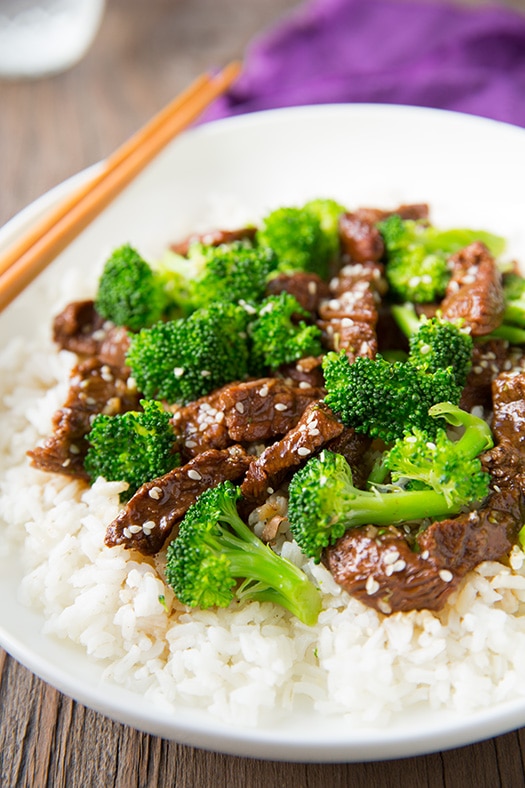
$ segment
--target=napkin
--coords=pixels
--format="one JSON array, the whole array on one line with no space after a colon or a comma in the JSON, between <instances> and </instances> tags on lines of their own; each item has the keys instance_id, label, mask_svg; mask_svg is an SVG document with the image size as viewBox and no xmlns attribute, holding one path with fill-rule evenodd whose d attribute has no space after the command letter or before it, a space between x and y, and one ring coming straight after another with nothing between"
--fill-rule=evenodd
<instances>
[{"instance_id":1,"label":"napkin","mask_svg":"<svg viewBox=\"0 0 525 788\"><path fill-rule=\"evenodd\" d=\"M456 110L525 126L525 15L501 6L466 6L411 0L312 0L300 6L279 24L253 41L246 53L243 73L229 93L215 104L207 119L271 108L304 104L362 102L403 104Z\"/></svg>"}]
</instances>

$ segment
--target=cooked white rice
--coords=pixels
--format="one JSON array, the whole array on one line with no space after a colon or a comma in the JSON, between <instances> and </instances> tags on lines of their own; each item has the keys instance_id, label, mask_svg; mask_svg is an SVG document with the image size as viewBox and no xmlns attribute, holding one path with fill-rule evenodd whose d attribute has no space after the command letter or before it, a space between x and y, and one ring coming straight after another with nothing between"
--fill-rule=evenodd
<instances>
[{"instance_id":1,"label":"cooked white rice","mask_svg":"<svg viewBox=\"0 0 525 788\"><path fill-rule=\"evenodd\" d=\"M48 326L43 326L35 341L13 339L0 353L0 436L1 478L0 517L3 534L0 549L23 555L25 571L21 592L24 603L43 614L46 634L79 643L93 659L103 661L106 677L167 708L188 704L237 725L258 725L269 710L289 711L307 705L323 715L343 714L350 724L385 726L398 711L423 704L432 709L446 708L466 712L525 695L522 673L522 655L525 651L525 567L523 553L515 547L510 568L494 562L484 563L471 573L442 613L414 612L385 617L346 595L323 567L306 562L295 544L281 537L282 554L304 568L323 591L323 609L316 627L310 628L279 607L254 602L216 610L186 612L163 581L161 564L145 559L138 561L124 549L104 547L105 528L117 513L120 484L99 481L90 489L77 482L29 468L25 452L49 434L51 415L64 402L72 354L56 351L47 338Z\"/></svg>"}]
</instances>

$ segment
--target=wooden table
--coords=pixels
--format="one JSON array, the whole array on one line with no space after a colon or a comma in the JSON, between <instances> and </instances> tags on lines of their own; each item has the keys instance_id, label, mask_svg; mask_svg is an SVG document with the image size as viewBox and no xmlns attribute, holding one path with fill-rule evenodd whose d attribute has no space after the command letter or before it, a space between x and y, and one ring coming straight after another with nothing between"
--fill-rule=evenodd
<instances>
[{"instance_id":1,"label":"wooden table","mask_svg":"<svg viewBox=\"0 0 525 788\"><path fill-rule=\"evenodd\" d=\"M200 72L241 55L248 39L297 4L297 0L110 0L99 37L85 59L68 73L34 82L0 83L0 225L32 200L68 176L105 156ZM0 650L0 787L116 786L120 788L162 785L192 788L245 788L375 786L518 787L524 785L525 729L472 746L427 756L387 762L330 765L278 763L238 758L194 749L140 733L81 706L45 684Z\"/></svg>"}]
</instances>

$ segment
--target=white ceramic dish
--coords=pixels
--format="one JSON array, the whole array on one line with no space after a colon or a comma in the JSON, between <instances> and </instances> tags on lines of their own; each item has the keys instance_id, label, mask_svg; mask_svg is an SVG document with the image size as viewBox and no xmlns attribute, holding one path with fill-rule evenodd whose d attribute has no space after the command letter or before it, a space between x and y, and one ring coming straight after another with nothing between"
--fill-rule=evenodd
<instances>
[{"instance_id":1,"label":"white ceramic dish","mask_svg":"<svg viewBox=\"0 0 525 788\"><path fill-rule=\"evenodd\" d=\"M405 107L358 105L297 108L245 116L200 127L177 139L57 260L0 318L0 339L32 330L28 318L50 320L49 306L42 299L42 281L56 281L69 266L87 267L118 245L130 240L146 254L156 254L168 243L201 224L210 211L210 196L225 195L246 208L247 215L258 215L277 205L300 203L311 197L330 196L352 207L363 205L393 206L401 202L429 201L436 224L486 227L509 238L509 254L525 260L525 130L454 113ZM183 709L177 715L150 707L141 696L101 680L102 667L90 660L78 647L42 635L43 618L18 603L21 568L15 557L0 560L0 644L30 670L75 699L119 721L148 732L194 746L253 757L302 761L359 761L404 757L467 744L525 725L525 700L518 701L464 715L426 710L401 716L387 728L348 728L342 719L317 719L314 714L298 715L266 728L246 729L224 724L200 711ZM28 227L38 215L72 188L73 178L29 207L0 231L0 250Z\"/></svg>"}]
</instances>

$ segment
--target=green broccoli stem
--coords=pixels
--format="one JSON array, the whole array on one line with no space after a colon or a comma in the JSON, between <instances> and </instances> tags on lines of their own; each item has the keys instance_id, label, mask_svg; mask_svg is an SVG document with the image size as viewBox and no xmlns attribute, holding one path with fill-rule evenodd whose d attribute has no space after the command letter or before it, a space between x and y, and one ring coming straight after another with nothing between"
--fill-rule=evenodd
<instances>
[{"instance_id":1,"label":"green broccoli stem","mask_svg":"<svg viewBox=\"0 0 525 788\"><path fill-rule=\"evenodd\" d=\"M264 584L267 588L250 590L249 586L239 595L260 601L274 602L287 609L308 626L314 625L321 610L321 597L318 590L301 570L289 561L274 553L272 549L263 543L239 517L234 502L224 501L224 506L219 519L228 523L235 532L234 535L223 528L221 539L217 541L216 549L229 559L232 576L245 578Z\"/></svg>"},{"instance_id":2,"label":"green broccoli stem","mask_svg":"<svg viewBox=\"0 0 525 788\"><path fill-rule=\"evenodd\" d=\"M525 344L525 330L516 326L510 325L503 323L489 334L482 337L483 340L492 339L502 339L507 341L513 345L520 345Z\"/></svg>"},{"instance_id":3,"label":"green broccoli stem","mask_svg":"<svg viewBox=\"0 0 525 788\"><path fill-rule=\"evenodd\" d=\"M316 622L321 609L321 598L318 590L301 570L289 561L279 556L269 547L259 540L252 539L248 542L225 534L221 552L225 555L230 563L232 576L248 578L268 586L262 590L255 589L252 594L249 589L241 593L242 597L274 602L286 608L304 623L311 626Z\"/></svg>"},{"instance_id":4,"label":"green broccoli stem","mask_svg":"<svg viewBox=\"0 0 525 788\"><path fill-rule=\"evenodd\" d=\"M345 512L342 518L346 528L371 524L379 526L386 526L398 523L421 520L422 517L435 518L459 513L464 502L448 504L444 495L431 490L400 490L387 493L360 491L356 491L356 496L349 494L346 500Z\"/></svg>"},{"instance_id":5,"label":"green broccoli stem","mask_svg":"<svg viewBox=\"0 0 525 788\"><path fill-rule=\"evenodd\" d=\"M490 449L494 446L493 437L489 425L482 419L466 411L451 403L444 402L436 404L429 409L429 415L437 417L441 416L450 424L454 426L460 426L465 428L465 432L457 441L455 447L457 452L470 459L476 457L482 452Z\"/></svg>"},{"instance_id":6,"label":"green broccoli stem","mask_svg":"<svg viewBox=\"0 0 525 788\"><path fill-rule=\"evenodd\" d=\"M389 473L389 467L386 458L386 453L382 453L374 462L374 463L367 480L367 486L370 487L376 485L383 484Z\"/></svg>"},{"instance_id":7,"label":"green broccoli stem","mask_svg":"<svg viewBox=\"0 0 525 788\"><path fill-rule=\"evenodd\" d=\"M503 317L503 324L513 324L525 329L525 299L521 298L522 299L508 300Z\"/></svg>"},{"instance_id":8,"label":"green broccoli stem","mask_svg":"<svg viewBox=\"0 0 525 788\"><path fill-rule=\"evenodd\" d=\"M406 303L404 304L393 304L391 307L392 314L398 326L406 337L409 338L418 331L421 325L420 319L412 303Z\"/></svg>"}]
</instances>

